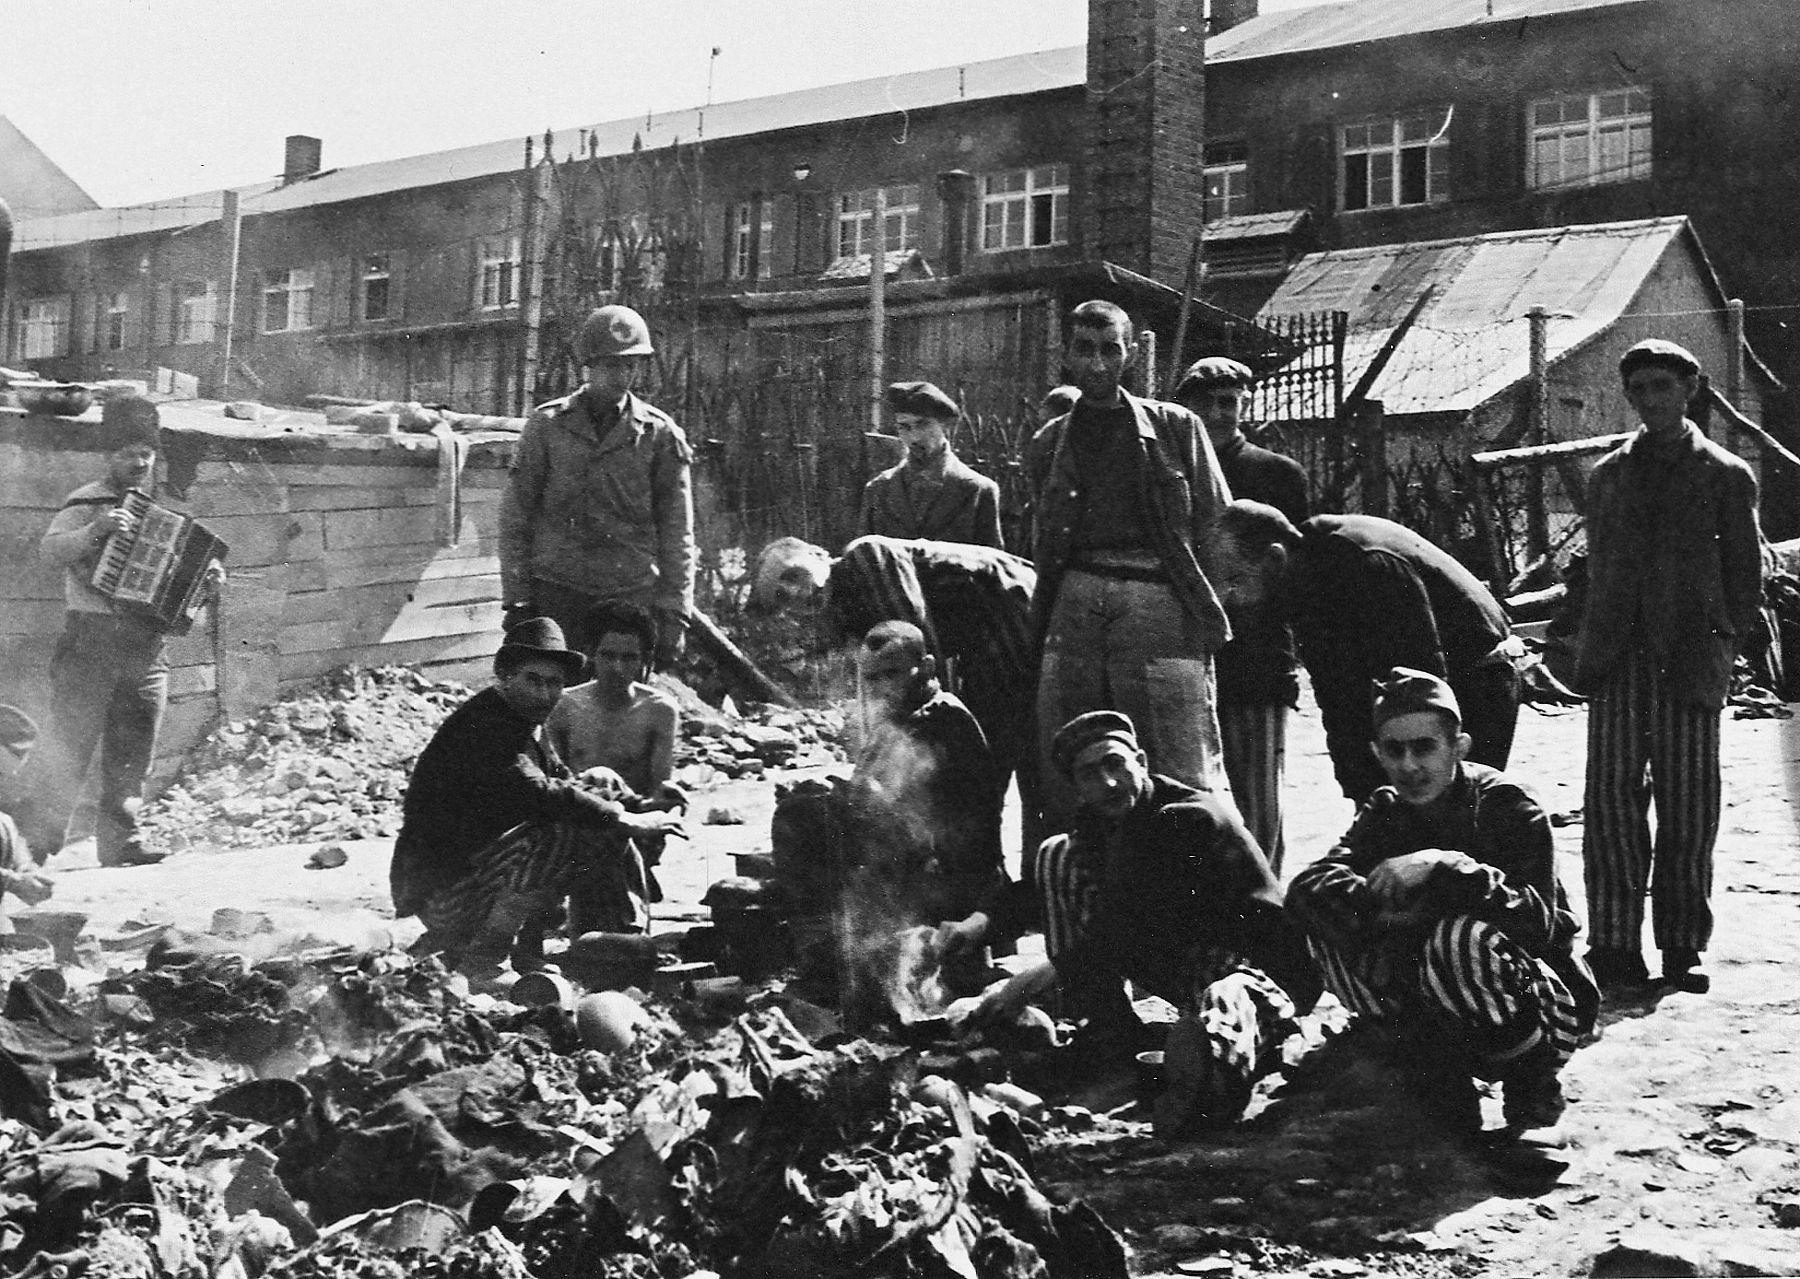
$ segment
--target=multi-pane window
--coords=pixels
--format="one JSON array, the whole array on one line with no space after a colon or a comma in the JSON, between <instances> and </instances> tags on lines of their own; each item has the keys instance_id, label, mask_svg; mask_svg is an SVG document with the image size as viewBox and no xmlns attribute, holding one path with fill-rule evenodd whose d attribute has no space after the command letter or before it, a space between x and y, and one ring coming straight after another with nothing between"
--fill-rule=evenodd
<instances>
[{"instance_id":1,"label":"multi-pane window","mask_svg":"<svg viewBox=\"0 0 1800 1279\"><path fill-rule=\"evenodd\" d=\"M517 286L520 258L520 244L518 236L485 238L480 244L480 270L478 284L478 305L483 309L497 309L515 305L518 299Z\"/></svg>"},{"instance_id":2,"label":"multi-pane window","mask_svg":"<svg viewBox=\"0 0 1800 1279\"><path fill-rule=\"evenodd\" d=\"M129 314L129 295L125 290L99 294L96 300L94 346L96 350L108 352L124 350L126 343L126 326Z\"/></svg>"},{"instance_id":3,"label":"multi-pane window","mask_svg":"<svg viewBox=\"0 0 1800 1279\"><path fill-rule=\"evenodd\" d=\"M1602 92L1564 95L1532 102L1529 109L1530 139L1528 185L1540 189L1592 185L1649 178L1652 160L1652 115L1650 91L1639 87Z\"/></svg>"},{"instance_id":4,"label":"multi-pane window","mask_svg":"<svg viewBox=\"0 0 1800 1279\"><path fill-rule=\"evenodd\" d=\"M29 299L21 303L18 309L15 345L18 358L25 361L57 357L67 353L71 300L67 295L54 297Z\"/></svg>"},{"instance_id":5,"label":"multi-pane window","mask_svg":"<svg viewBox=\"0 0 1800 1279\"><path fill-rule=\"evenodd\" d=\"M773 229L773 210L769 200L741 202L731 206L728 220L729 272L732 278L766 278L771 274Z\"/></svg>"},{"instance_id":6,"label":"multi-pane window","mask_svg":"<svg viewBox=\"0 0 1800 1279\"><path fill-rule=\"evenodd\" d=\"M982 180L982 249L991 251L1062 244L1068 241L1069 169L1065 163L987 175Z\"/></svg>"},{"instance_id":7,"label":"multi-pane window","mask_svg":"<svg viewBox=\"0 0 1800 1279\"><path fill-rule=\"evenodd\" d=\"M182 281L172 285L170 291L173 341L177 344L208 343L213 338L215 296L212 284L207 281Z\"/></svg>"},{"instance_id":8,"label":"multi-pane window","mask_svg":"<svg viewBox=\"0 0 1800 1279\"><path fill-rule=\"evenodd\" d=\"M1209 144L1205 146L1203 174L1204 184L1203 217L1205 222L1211 223L1223 218L1249 212L1249 195L1247 175L1247 150L1242 141Z\"/></svg>"},{"instance_id":9,"label":"multi-pane window","mask_svg":"<svg viewBox=\"0 0 1800 1279\"><path fill-rule=\"evenodd\" d=\"M1342 208L1346 210L1416 205L1438 202L1448 198L1449 112L1432 112L1347 126L1342 129Z\"/></svg>"},{"instance_id":10,"label":"multi-pane window","mask_svg":"<svg viewBox=\"0 0 1800 1279\"><path fill-rule=\"evenodd\" d=\"M365 322L389 319L391 302L391 257L385 253L363 256L358 262L359 278L360 316Z\"/></svg>"},{"instance_id":11,"label":"multi-pane window","mask_svg":"<svg viewBox=\"0 0 1800 1279\"><path fill-rule=\"evenodd\" d=\"M314 280L313 271L304 268L275 269L265 272L263 290L263 333L273 333L312 328Z\"/></svg>"},{"instance_id":12,"label":"multi-pane window","mask_svg":"<svg viewBox=\"0 0 1800 1279\"><path fill-rule=\"evenodd\" d=\"M837 231L837 258L844 258L871 252L873 238L871 232L876 191L871 189L840 196L838 202ZM891 252L915 248L917 244L920 212L920 188L916 183L885 188L885 220L884 251Z\"/></svg>"}]
</instances>

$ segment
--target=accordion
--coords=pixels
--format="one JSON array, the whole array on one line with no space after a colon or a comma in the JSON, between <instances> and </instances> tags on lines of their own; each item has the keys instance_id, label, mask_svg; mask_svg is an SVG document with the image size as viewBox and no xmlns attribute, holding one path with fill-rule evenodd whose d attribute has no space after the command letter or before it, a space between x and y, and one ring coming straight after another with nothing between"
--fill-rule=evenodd
<instances>
[{"instance_id":1,"label":"accordion","mask_svg":"<svg viewBox=\"0 0 1800 1279\"><path fill-rule=\"evenodd\" d=\"M192 625L202 602L202 589L208 566L215 560L224 561L228 545L193 518L155 503L146 493L129 489L120 504L138 520L131 534L114 534L105 544L90 581L93 588L112 601L115 607L147 620L170 634L186 634Z\"/></svg>"}]
</instances>

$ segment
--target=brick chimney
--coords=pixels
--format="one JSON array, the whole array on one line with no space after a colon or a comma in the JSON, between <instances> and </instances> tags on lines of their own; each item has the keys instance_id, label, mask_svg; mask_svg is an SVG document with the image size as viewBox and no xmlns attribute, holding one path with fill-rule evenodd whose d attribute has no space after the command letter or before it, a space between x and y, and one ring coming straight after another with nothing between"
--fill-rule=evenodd
<instances>
[{"instance_id":1,"label":"brick chimney","mask_svg":"<svg viewBox=\"0 0 1800 1279\"><path fill-rule=\"evenodd\" d=\"M1211 0L1209 34L1217 35L1259 15L1259 0Z\"/></svg>"},{"instance_id":2,"label":"brick chimney","mask_svg":"<svg viewBox=\"0 0 1800 1279\"><path fill-rule=\"evenodd\" d=\"M1204 41L1200 0L1089 0L1085 166L1079 213L1085 255L1128 267L1178 289L1183 283L1194 237L1200 233L1203 201Z\"/></svg>"},{"instance_id":3,"label":"brick chimney","mask_svg":"<svg viewBox=\"0 0 1800 1279\"><path fill-rule=\"evenodd\" d=\"M290 135L286 138L282 182L287 183L296 182L320 172L322 157L322 142L319 138L303 135Z\"/></svg>"}]
</instances>

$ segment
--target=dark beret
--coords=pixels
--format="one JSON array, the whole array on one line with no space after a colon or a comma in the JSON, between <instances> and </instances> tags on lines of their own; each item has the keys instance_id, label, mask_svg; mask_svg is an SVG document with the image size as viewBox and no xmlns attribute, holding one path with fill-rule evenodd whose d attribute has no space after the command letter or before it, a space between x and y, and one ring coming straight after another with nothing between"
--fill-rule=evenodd
<instances>
[{"instance_id":1,"label":"dark beret","mask_svg":"<svg viewBox=\"0 0 1800 1279\"><path fill-rule=\"evenodd\" d=\"M1101 710L1081 714L1058 729L1051 743L1051 760L1056 769L1066 776L1071 773L1076 760L1087 749L1097 743L1108 740L1117 740L1133 750L1140 749L1133 722L1125 713L1112 710Z\"/></svg>"},{"instance_id":2,"label":"dark beret","mask_svg":"<svg viewBox=\"0 0 1800 1279\"><path fill-rule=\"evenodd\" d=\"M1679 344L1663 339L1648 339L1634 345L1623 354L1620 361L1620 374L1623 379L1642 367L1664 367L1684 377L1701 373L1701 362L1688 350Z\"/></svg>"},{"instance_id":3,"label":"dark beret","mask_svg":"<svg viewBox=\"0 0 1800 1279\"><path fill-rule=\"evenodd\" d=\"M0 704L0 746L16 748L28 746L36 742L39 735L38 725L27 715L15 706Z\"/></svg>"},{"instance_id":4,"label":"dark beret","mask_svg":"<svg viewBox=\"0 0 1800 1279\"><path fill-rule=\"evenodd\" d=\"M895 412L955 421L960 415L960 408L956 401L934 384L922 381L890 383L886 391L886 401Z\"/></svg>"},{"instance_id":5,"label":"dark beret","mask_svg":"<svg viewBox=\"0 0 1800 1279\"><path fill-rule=\"evenodd\" d=\"M1397 666L1391 669L1387 678L1375 681L1372 690L1373 716L1375 731L1390 720L1404 715L1421 712L1445 712L1460 726L1461 720L1459 704L1451 687L1438 676L1419 670Z\"/></svg>"},{"instance_id":6,"label":"dark beret","mask_svg":"<svg viewBox=\"0 0 1800 1279\"><path fill-rule=\"evenodd\" d=\"M160 412L155 403L140 396L131 395L107 399L102 410L102 426L110 449L116 451L140 443L160 450Z\"/></svg>"},{"instance_id":7,"label":"dark beret","mask_svg":"<svg viewBox=\"0 0 1800 1279\"><path fill-rule=\"evenodd\" d=\"M1238 361L1224 357L1207 357L1193 363L1184 373L1177 386L1175 394L1177 398L1187 392L1204 387L1224 386L1229 387L1248 388L1255 382L1254 374L1247 366Z\"/></svg>"}]
</instances>

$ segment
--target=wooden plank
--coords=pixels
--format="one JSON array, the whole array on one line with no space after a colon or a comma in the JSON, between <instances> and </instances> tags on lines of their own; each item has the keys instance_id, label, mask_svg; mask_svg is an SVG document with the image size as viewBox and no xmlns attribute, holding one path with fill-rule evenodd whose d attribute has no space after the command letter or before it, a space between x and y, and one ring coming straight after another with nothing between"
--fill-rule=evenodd
<instances>
[{"instance_id":1,"label":"wooden plank","mask_svg":"<svg viewBox=\"0 0 1800 1279\"><path fill-rule=\"evenodd\" d=\"M430 506L436 503L435 490L428 488L415 489L395 486L367 486L347 485L339 487L299 487L289 490L289 508L295 510L318 510L381 509L398 506Z\"/></svg>"},{"instance_id":2,"label":"wooden plank","mask_svg":"<svg viewBox=\"0 0 1800 1279\"><path fill-rule=\"evenodd\" d=\"M283 628L350 617L396 617L406 609L438 608L453 604L480 603L500 600L500 582L497 574L380 583L356 588L288 594L279 616Z\"/></svg>"},{"instance_id":3,"label":"wooden plank","mask_svg":"<svg viewBox=\"0 0 1800 1279\"><path fill-rule=\"evenodd\" d=\"M370 546L383 546L435 541L437 524L435 508L430 507L408 507L377 510L323 512L324 548L332 552Z\"/></svg>"},{"instance_id":4,"label":"wooden plank","mask_svg":"<svg viewBox=\"0 0 1800 1279\"><path fill-rule=\"evenodd\" d=\"M435 485L436 452L385 456L353 455L323 463L285 463L281 462L204 460L198 464L197 477L198 483L242 483L248 475L255 474L256 482L291 487L402 487L421 483L429 487Z\"/></svg>"},{"instance_id":5,"label":"wooden plank","mask_svg":"<svg viewBox=\"0 0 1800 1279\"><path fill-rule=\"evenodd\" d=\"M229 580L218 602L223 643L219 647L224 667L216 673L222 714L233 721L248 718L276 699L279 693L279 668L282 639L281 616L288 594L283 584L271 584L245 575Z\"/></svg>"},{"instance_id":6,"label":"wooden plank","mask_svg":"<svg viewBox=\"0 0 1800 1279\"><path fill-rule=\"evenodd\" d=\"M231 568L275 565L320 558L324 554L321 514L317 512L291 512L286 514L267 516L225 516L206 520L207 526L228 543L227 567Z\"/></svg>"},{"instance_id":7,"label":"wooden plank","mask_svg":"<svg viewBox=\"0 0 1800 1279\"><path fill-rule=\"evenodd\" d=\"M171 699L213 692L216 687L215 670L210 662L204 665L192 665L172 667L169 672L168 692Z\"/></svg>"},{"instance_id":8,"label":"wooden plank","mask_svg":"<svg viewBox=\"0 0 1800 1279\"><path fill-rule=\"evenodd\" d=\"M54 599L10 599L0 611L0 636L15 635L54 635L61 631L64 607L60 596Z\"/></svg>"},{"instance_id":9,"label":"wooden plank","mask_svg":"<svg viewBox=\"0 0 1800 1279\"><path fill-rule=\"evenodd\" d=\"M191 489L188 507L191 513L211 527L216 519L233 516L268 516L287 513L290 508L286 489L273 485L196 485Z\"/></svg>"},{"instance_id":10,"label":"wooden plank","mask_svg":"<svg viewBox=\"0 0 1800 1279\"><path fill-rule=\"evenodd\" d=\"M502 612L499 601L430 608L408 607L392 617L354 616L284 627L284 654L387 645L412 640L463 635L484 635L492 642L497 642Z\"/></svg>"},{"instance_id":11,"label":"wooden plank","mask_svg":"<svg viewBox=\"0 0 1800 1279\"><path fill-rule=\"evenodd\" d=\"M430 638L396 643L327 648L309 652L288 651L281 656L281 678L283 692L307 683L333 671L352 665L363 666L460 662L486 664L498 646L498 634L474 634Z\"/></svg>"},{"instance_id":12,"label":"wooden plank","mask_svg":"<svg viewBox=\"0 0 1800 1279\"><path fill-rule=\"evenodd\" d=\"M454 556L447 553L460 548L428 548L445 551L442 557L425 559L415 554L385 562L365 565L340 566L327 559L325 573L331 589L343 589L389 582L423 582L450 578L495 576L500 572L498 555Z\"/></svg>"}]
</instances>

